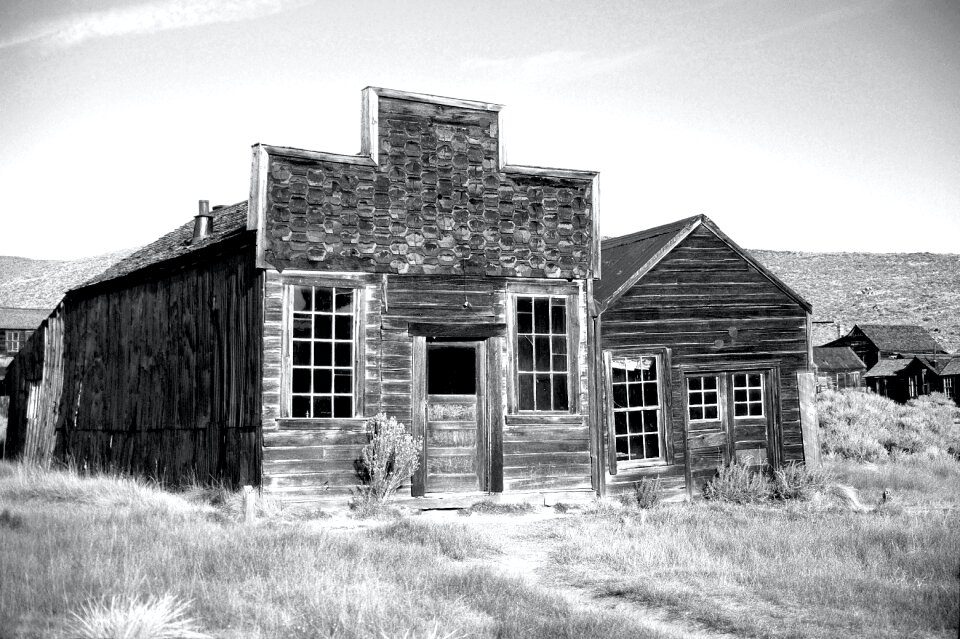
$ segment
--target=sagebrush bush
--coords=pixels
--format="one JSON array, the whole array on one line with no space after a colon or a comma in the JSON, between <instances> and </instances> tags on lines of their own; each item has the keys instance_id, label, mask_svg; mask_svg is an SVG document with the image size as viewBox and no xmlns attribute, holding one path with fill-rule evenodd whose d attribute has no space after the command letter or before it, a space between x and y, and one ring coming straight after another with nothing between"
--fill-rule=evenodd
<instances>
[{"instance_id":1,"label":"sagebrush bush","mask_svg":"<svg viewBox=\"0 0 960 639\"><path fill-rule=\"evenodd\" d=\"M734 460L730 464L718 468L716 475L705 484L702 494L706 500L720 501L741 504L756 503L767 500L771 494L771 487L770 482L762 472L757 472L748 466Z\"/></svg>"},{"instance_id":2,"label":"sagebrush bush","mask_svg":"<svg viewBox=\"0 0 960 639\"><path fill-rule=\"evenodd\" d=\"M641 509L649 509L653 508L659 504L661 499L661 482L659 476L652 480L646 477L642 477L639 481L633 483L633 501L635 505Z\"/></svg>"},{"instance_id":3,"label":"sagebrush bush","mask_svg":"<svg viewBox=\"0 0 960 639\"><path fill-rule=\"evenodd\" d=\"M388 500L404 482L410 478L419 467L422 439L414 439L404 426L393 417L380 413L366 422L371 433L371 441L362 449L358 473L364 482L355 505L360 510L374 510Z\"/></svg>"},{"instance_id":4,"label":"sagebrush bush","mask_svg":"<svg viewBox=\"0 0 960 639\"><path fill-rule=\"evenodd\" d=\"M959 413L955 404L941 393L933 393L901 405L876 394L854 389L847 389L840 391L826 391L817 396L817 405L820 424L821 448L825 454L858 461L877 461L891 454L914 453L947 454L960 450L960 430L954 422Z\"/></svg>"},{"instance_id":5,"label":"sagebrush bush","mask_svg":"<svg viewBox=\"0 0 960 639\"><path fill-rule=\"evenodd\" d=\"M825 491L830 480L829 473L822 469L813 468L794 462L789 462L773 472L771 491L772 498L784 500L808 500L816 493Z\"/></svg>"}]
</instances>

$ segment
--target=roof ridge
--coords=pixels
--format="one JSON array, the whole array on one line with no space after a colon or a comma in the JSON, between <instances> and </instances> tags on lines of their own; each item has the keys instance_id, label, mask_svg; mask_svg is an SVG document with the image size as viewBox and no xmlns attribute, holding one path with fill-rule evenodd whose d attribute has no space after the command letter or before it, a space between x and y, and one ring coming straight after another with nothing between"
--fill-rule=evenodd
<instances>
[{"instance_id":1,"label":"roof ridge","mask_svg":"<svg viewBox=\"0 0 960 639\"><path fill-rule=\"evenodd\" d=\"M657 226L624 235L601 240L601 245L606 245L612 247L622 246L624 244L643 239L648 239L656 236L674 232L698 219L707 219L705 215L699 214Z\"/></svg>"}]
</instances>

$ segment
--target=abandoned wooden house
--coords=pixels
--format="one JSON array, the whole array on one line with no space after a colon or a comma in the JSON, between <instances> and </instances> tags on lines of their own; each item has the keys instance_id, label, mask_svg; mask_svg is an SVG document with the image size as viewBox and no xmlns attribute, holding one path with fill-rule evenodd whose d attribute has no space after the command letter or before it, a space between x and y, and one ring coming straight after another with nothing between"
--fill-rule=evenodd
<instances>
[{"instance_id":1,"label":"abandoned wooden house","mask_svg":"<svg viewBox=\"0 0 960 639\"><path fill-rule=\"evenodd\" d=\"M850 347L813 347L813 355L817 373L817 390L841 390L847 388L862 388L864 384L863 376L868 368Z\"/></svg>"},{"instance_id":2,"label":"abandoned wooden house","mask_svg":"<svg viewBox=\"0 0 960 639\"><path fill-rule=\"evenodd\" d=\"M11 431L7 456L71 458L80 464L146 473L173 481L196 477L260 485L265 492L288 499L345 498L358 484L355 463L369 438L367 419L381 412L396 417L422 438L421 465L405 493L422 503L449 503L487 493L556 499L603 493L607 480L620 484L652 470L683 491L715 464L733 457L776 462L803 459L798 374L810 364L807 305L701 216L673 225L650 241L632 237L610 243L612 277L600 280L597 173L508 165L502 149L499 105L373 88L364 89L361 153L353 156L255 144L249 202L208 211L204 202L196 219L130 256L67 295L11 368ZM595 281L606 287L595 299Z\"/></svg>"},{"instance_id":3,"label":"abandoned wooden house","mask_svg":"<svg viewBox=\"0 0 960 639\"><path fill-rule=\"evenodd\" d=\"M826 347L850 347L870 370L879 360L894 357L911 357L917 355L929 355L946 354L946 350L921 326L910 325L858 324L854 326L848 334L822 345Z\"/></svg>"},{"instance_id":4,"label":"abandoned wooden house","mask_svg":"<svg viewBox=\"0 0 960 639\"><path fill-rule=\"evenodd\" d=\"M695 494L719 464L733 460L776 467L783 462L818 459L816 423L812 410L814 385L809 335L811 306L730 239L710 219L703 215L602 242L602 278L595 286L599 322L594 332L603 363L600 373L599 417L607 453L603 460L605 483L615 490L628 488L642 477L660 477L662 484L676 494Z\"/></svg>"},{"instance_id":5,"label":"abandoned wooden house","mask_svg":"<svg viewBox=\"0 0 960 639\"><path fill-rule=\"evenodd\" d=\"M900 403L928 394L938 389L939 379L936 368L923 358L914 356L881 359L865 373L865 381L868 388L872 391Z\"/></svg>"}]
</instances>

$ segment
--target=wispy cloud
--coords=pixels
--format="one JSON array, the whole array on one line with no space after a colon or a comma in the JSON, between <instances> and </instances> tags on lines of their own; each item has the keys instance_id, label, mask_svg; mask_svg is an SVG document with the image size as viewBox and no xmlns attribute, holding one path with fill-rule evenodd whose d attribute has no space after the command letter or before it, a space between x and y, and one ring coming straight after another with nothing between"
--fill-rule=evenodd
<instances>
[{"instance_id":1,"label":"wispy cloud","mask_svg":"<svg viewBox=\"0 0 960 639\"><path fill-rule=\"evenodd\" d=\"M735 43L742 46L753 46L786 37L792 36L811 29L816 29L857 17L868 11L876 9L887 3L870 0L871 1L857 3L822 12L776 29L770 30L753 37Z\"/></svg>"},{"instance_id":2,"label":"wispy cloud","mask_svg":"<svg viewBox=\"0 0 960 639\"><path fill-rule=\"evenodd\" d=\"M639 61L654 56L657 50L652 47L617 55L597 55L579 50L556 50L531 55L505 58L493 58L475 57L464 60L460 66L465 71L542 77L547 74L563 73L566 79L583 76L609 73L626 68Z\"/></svg>"},{"instance_id":3,"label":"wispy cloud","mask_svg":"<svg viewBox=\"0 0 960 639\"><path fill-rule=\"evenodd\" d=\"M138 34L145 34L168 30L182 29L218 23L243 21L276 14L284 10L312 3L313 0L155 0L150 2L104 10L74 13L48 21L26 25L18 32L5 36L0 36L0 49L26 45L56 48L68 48L92 39Z\"/></svg>"}]
</instances>

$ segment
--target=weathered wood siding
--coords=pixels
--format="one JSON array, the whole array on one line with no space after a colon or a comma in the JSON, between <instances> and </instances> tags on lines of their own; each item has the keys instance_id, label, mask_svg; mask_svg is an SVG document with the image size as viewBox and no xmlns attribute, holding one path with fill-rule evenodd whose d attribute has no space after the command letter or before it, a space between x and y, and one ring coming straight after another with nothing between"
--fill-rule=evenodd
<instances>
[{"instance_id":1,"label":"weathered wood siding","mask_svg":"<svg viewBox=\"0 0 960 639\"><path fill-rule=\"evenodd\" d=\"M393 416L413 430L417 397L414 359L415 338L410 333L411 323L431 323L475 328L508 323L508 298L512 279L479 277L445 277L287 272L266 271L264 346L264 488L272 494L291 499L344 498L358 487L355 463L368 440L365 419L382 412ZM488 408L494 446L493 473L502 472L503 491L579 490L592 488L588 427L589 389L586 337L586 302L582 283L569 285L574 313L570 320L575 329L571 371L576 368L576 401L569 415L525 413L509 415L507 399L514 347L506 335L486 338L488 390L496 405ZM344 419L285 419L283 343L284 336L284 285L296 283L329 286L350 277L364 299L361 324L364 331L362 401L363 417ZM558 283L543 282L545 292ZM410 487L403 487L400 493L410 495Z\"/></svg>"},{"instance_id":2,"label":"weathered wood siding","mask_svg":"<svg viewBox=\"0 0 960 639\"><path fill-rule=\"evenodd\" d=\"M22 347L6 373L6 390L9 395L8 418L4 455L8 459L22 458L27 461L42 464L51 461L55 444L55 431L58 414L58 405L63 373L63 306L61 303Z\"/></svg>"},{"instance_id":3,"label":"weathered wood siding","mask_svg":"<svg viewBox=\"0 0 960 639\"><path fill-rule=\"evenodd\" d=\"M263 228L259 236L264 262L276 268L439 275L483 275L505 277L587 278L590 269L594 243L593 182L590 176L532 174L517 168L501 168L498 113L494 110L433 104L422 101L381 97L377 102L378 164L358 158L341 161L324 161L275 150L265 163Z\"/></svg>"},{"instance_id":4,"label":"weathered wood siding","mask_svg":"<svg viewBox=\"0 0 960 639\"><path fill-rule=\"evenodd\" d=\"M670 349L671 370L662 372L661 381L668 383L669 405L666 426L668 454L672 454L672 464L629 469L606 475L606 485L614 491L627 489L642 476L661 476L667 492L679 497L688 491L684 474L686 460L685 395L683 368L690 366L708 366L733 371L758 363L774 363L774 380L779 380L779 388L773 388L780 441L769 444L778 447L783 461L803 460L797 373L808 369L807 312L798 304L703 225L691 233L634 286L601 315L600 348L616 355L642 355L658 348Z\"/></svg>"},{"instance_id":5,"label":"weathered wood siding","mask_svg":"<svg viewBox=\"0 0 960 639\"><path fill-rule=\"evenodd\" d=\"M63 306L63 381L59 401L42 402L56 412L56 456L89 468L106 468L149 475L171 482L218 479L233 484L260 482L260 378L262 279L254 264L253 247L248 243L225 253L209 254L150 279L116 282L68 295Z\"/></svg>"}]
</instances>

